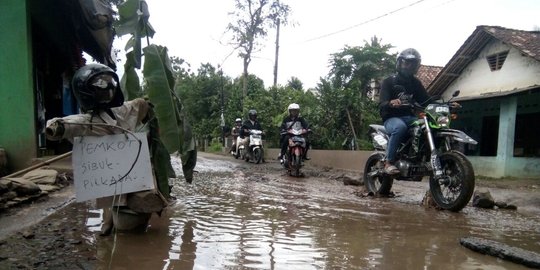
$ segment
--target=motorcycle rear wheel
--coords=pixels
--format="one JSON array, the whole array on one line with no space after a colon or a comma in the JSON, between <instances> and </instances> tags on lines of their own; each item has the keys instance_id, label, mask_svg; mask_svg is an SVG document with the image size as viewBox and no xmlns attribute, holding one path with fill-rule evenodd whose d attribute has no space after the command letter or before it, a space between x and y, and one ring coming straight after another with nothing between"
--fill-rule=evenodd
<instances>
[{"instance_id":1,"label":"motorcycle rear wheel","mask_svg":"<svg viewBox=\"0 0 540 270\"><path fill-rule=\"evenodd\" d=\"M449 211L457 212L464 208L468 203L473 195L475 184L475 177L473 167L469 160L464 155L457 151L450 151L440 155L439 157L443 174L446 177L442 179L435 179L435 177L430 177L430 190L433 198L439 207Z\"/></svg>"},{"instance_id":2,"label":"motorcycle rear wheel","mask_svg":"<svg viewBox=\"0 0 540 270\"><path fill-rule=\"evenodd\" d=\"M241 148L243 149L239 149L239 153L238 154L239 158L244 159L245 159L246 156L245 149Z\"/></svg>"},{"instance_id":3,"label":"motorcycle rear wheel","mask_svg":"<svg viewBox=\"0 0 540 270\"><path fill-rule=\"evenodd\" d=\"M388 195L393 185L393 179L388 175L381 173L384 168L384 160L385 156L381 153L373 153L366 162L363 175L364 184L368 192L372 192L373 194Z\"/></svg>"}]
</instances>

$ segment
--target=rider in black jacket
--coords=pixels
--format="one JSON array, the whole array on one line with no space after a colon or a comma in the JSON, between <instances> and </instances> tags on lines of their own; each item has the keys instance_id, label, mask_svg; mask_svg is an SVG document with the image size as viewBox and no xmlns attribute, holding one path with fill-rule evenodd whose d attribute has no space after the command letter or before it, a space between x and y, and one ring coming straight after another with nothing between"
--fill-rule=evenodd
<instances>
[{"instance_id":1,"label":"rider in black jacket","mask_svg":"<svg viewBox=\"0 0 540 270\"><path fill-rule=\"evenodd\" d=\"M385 172L389 174L396 174L400 172L394 164L397 150L401 142L405 139L407 132L409 126L417 119L413 110L409 107L400 106L405 97L410 96L406 100L415 101L423 105L430 99L422 83L415 76L420 66L421 60L421 56L415 49L409 48L401 52L398 56L396 66L397 74L388 77L382 82L379 107L380 115L384 123L385 128L390 137L387 148L385 168Z\"/></svg>"},{"instance_id":2,"label":"rider in black jacket","mask_svg":"<svg viewBox=\"0 0 540 270\"><path fill-rule=\"evenodd\" d=\"M240 137L244 139L246 135L249 135L249 131L252 129L257 130L261 130L262 132L262 128L260 124L257 119L257 111L253 109L250 109L248 113L248 119L243 123L241 128L240 131Z\"/></svg>"}]
</instances>

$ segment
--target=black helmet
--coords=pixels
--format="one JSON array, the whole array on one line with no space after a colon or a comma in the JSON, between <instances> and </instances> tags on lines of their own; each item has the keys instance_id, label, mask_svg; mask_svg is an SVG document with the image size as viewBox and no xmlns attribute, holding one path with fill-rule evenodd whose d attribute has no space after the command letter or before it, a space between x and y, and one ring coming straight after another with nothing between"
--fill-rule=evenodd
<instances>
[{"instance_id":1,"label":"black helmet","mask_svg":"<svg viewBox=\"0 0 540 270\"><path fill-rule=\"evenodd\" d=\"M418 51L412 48L409 48L404 50L400 53L399 54L397 58L396 67L397 72L403 76L408 77L410 77L416 74L420 66L421 62L421 57ZM407 67L403 67L402 64L404 62L409 63L411 64Z\"/></svg>"},{"instance_id":2,"label":"black helmet","mask_svg":"<svg viewBox=\"0 0 540 270\"><path fill-rule=\"evenodd\" d=\"M124 101L124 97L120 88L118 76L111 68L102 64L88 64L78 69L73 77L72 84L73 92L83 112L91 111L121 106Z\"/></svg>"},{"instance_id":3,"label":"black helmet","mask_svg":"<svg viewBox=\"0 0 540 270\"><path fill-rule=\"evenodd\" d=\"M257 111L253 109L252 109L248 111L248 115L250 120L255 121L257 117Z\"/></svg>"}]
</instances>

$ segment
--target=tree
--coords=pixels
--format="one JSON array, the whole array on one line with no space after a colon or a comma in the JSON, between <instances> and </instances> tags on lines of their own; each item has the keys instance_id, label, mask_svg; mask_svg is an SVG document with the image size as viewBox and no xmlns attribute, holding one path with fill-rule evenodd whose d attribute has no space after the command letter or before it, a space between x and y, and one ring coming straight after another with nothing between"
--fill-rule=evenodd
<instances>
[{"instance_id":1,"label":"tree","mask_svg":"<svg viewBox=\"0 0 540 270\"><path fill-rule=\"evenodd\" d=\"M253 53L259 50L261 45L259 40L266 37L268 33L268 29L277 27L278 23L286 25L290 9L288 5L279 2L279 0L235 0L236 11L230 13L234 18L232 22L227 26L227 30L233 33L232 42L236 50L239 50L239 57L243 59L242 87L243 99L247 94L247 86L248 69L252 59Z\"/></svg>"},{"instance_id":2,"label":"tree","mask_svg":"<svg viewBox=\"0 0 540 270\"><path fill-rule=\"evenodd\" d=\"M231 86L230 79L222 76L221 72L215 67L208 63L200 66L196 74L192 74L182 71L183 69L179 68L175 75L177 76L175 89L179 96L185 104L184 108L189 116L195 133L202 137L209 138L219 137L221 133L220 125L221 105L221 94L229 96Z\"/></svg>"},{"instance_id":3,"label":"tree","mask_svg":"<svg viewBox=\"0 0 540 270\"><path fill-rule=\"evenodd\" d=\"M378 81L390 74L394 71L395 63L395 54L390 54L389 50L393 47L389 44L382 44L377 37L373 37L369 43L365 42L363 46L357 46L353 47L347 46L339 52L332 55L330 62L331 69L328 76L328 80L324 80L320 86L319 90L324 107L330 108L326 115L333 115L336 126L334 127L341 132L338 134L346 134L345 140L352 138L356 141L358 137L366 137L366 131L368 123L363 119L378 120L375 102L367 98L367 92L371 90L370 83L372 80Z\"/></svg>"},{"instance_id":4,"label":"tree","mask_svg":"<svg viewBox=\"0 0 540 270\"><path fill-rule=\"evenodd\" d=\"M331 68L330 73L330 77L335 87L337 87L353 89L355 93L359 94L360 99L364 97L369 89L369 84L371 80L379 80L393 71L395 66L395 56L388 52L393 46L389 44L381 45L381 40L374 36L370 43L365 42L364 46L359 46L351 47L347 46L340 52L333 54L330 63Z\"/></svg>"},{"instance_id":5,"label":"tree","mask_svg":"<svg viewBox=\"0 0 540 270\"><path fill-rule=\"evenodd\" d=\"M291 88L296 90L303 91L303 84L299 78L293 76L293 77L290 78L287 83L287 87Z\"/></svg>"}]
</instances>

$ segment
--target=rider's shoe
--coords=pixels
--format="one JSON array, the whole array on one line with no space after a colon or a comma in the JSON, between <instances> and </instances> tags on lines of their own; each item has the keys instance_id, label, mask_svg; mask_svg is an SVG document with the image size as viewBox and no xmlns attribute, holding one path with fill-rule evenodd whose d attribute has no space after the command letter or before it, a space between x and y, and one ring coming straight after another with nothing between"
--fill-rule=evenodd
<instances>
[{"instance_id":1,"label":"rider's shoe","mask_svg":"<svg viewBox=\"0 0 540 270\"><path fill-rule=\"evenodd\" d=\"M302 159L306 160L310 160L311 158L307 156L303 156L305 157Z\"/></svg>"},{"instance_id":2,"label":"rider's shoe","mask_svg":"<svg viewBox=\"0 0 540 270\"><path fill-rule=\"evenodd\" d=\"M279 160L282 165L284 162L282 153L281 155L280 153L277 158L277 160Z\"/></svg>"},{"instance_id":3,"label":"rider's shoe","mask_svg":"<svg viewBox=\"0 0 540 270\"><path fill-rule=\"evenodd\" d=\"M400 172L398 168L395 166L391 164L387 164L386 166L385 164L384 172L387 174L391 175L398 174Z\"/></svg>"}]
</instances>

